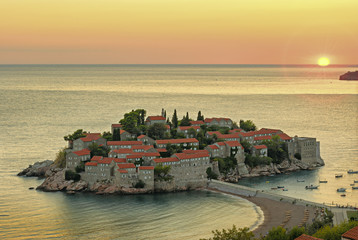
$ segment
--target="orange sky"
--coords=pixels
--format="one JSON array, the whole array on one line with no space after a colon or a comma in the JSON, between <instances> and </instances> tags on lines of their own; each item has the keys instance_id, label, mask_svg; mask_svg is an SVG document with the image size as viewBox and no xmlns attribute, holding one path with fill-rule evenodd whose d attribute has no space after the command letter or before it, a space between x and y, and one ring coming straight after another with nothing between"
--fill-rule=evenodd
<instances>
[{"instance_id":1,"label":"orange sky","mask_svg":"<svg viewBox=\"0 0 358 240\"><path fill-rule=\"evenodd\" d=\"M320 56L328 57L332 64L358 64L358 0L175 0L0 0L0 64L140 64L262 64L315 64Z\"/></svg>"}]
</instances>

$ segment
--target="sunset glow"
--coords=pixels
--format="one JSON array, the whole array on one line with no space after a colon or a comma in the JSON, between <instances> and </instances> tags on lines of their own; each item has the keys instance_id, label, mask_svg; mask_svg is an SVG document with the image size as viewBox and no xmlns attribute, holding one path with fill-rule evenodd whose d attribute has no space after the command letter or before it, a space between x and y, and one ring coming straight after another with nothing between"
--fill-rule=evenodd
<instances>
[{"instance_id":1,"label":"sunset glow","mask_svg":"<svg viewBox=\"0 0 358 240\"><path fill-rule=\"evenodd\" d=\"M321 66L328 66L330 64L330 60L329 59L325 57L321 57L318 61L318 65Z\"/></svg>"},{"instance_id":2,"label":"sunset glow","mask_svg":"<svg viewBox=\"0 0 358 240\"><path fill-rule=\"evenodd\" d=\"M335 64L358 64L358 33L352 29L358 29L358 18L356 12L358 1L294 0L289 1L279 0L274 1L260 0L251 1L229 0L224 3L211 0L176 0L170 1L158 0L150 1L140 0L130 1L100 0L86 1L56 0L52 1L34 0L2 0L0 4L0 64L41 63L97 63L132 64L143 63L232 64L314 64L317 60L316 56L323 52L335 57Z\"/></svg>"}]
</instances>

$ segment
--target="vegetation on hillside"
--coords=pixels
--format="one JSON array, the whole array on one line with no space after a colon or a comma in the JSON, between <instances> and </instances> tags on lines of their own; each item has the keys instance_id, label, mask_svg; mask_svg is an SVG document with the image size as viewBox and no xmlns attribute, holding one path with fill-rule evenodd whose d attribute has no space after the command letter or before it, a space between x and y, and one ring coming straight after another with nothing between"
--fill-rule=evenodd
<instances>
[{"instance_id":1,"label":"vegetation on hillside","mask_svg":"<svg viewBox=\"0 0 358 240\"><path fill-rule=\"evenodd\" d=\"M65 148L64 148L60 150L59 151L56 155L55 161L54 162L55 166L59 167L60 168L64 168L66 165L66 155Z\"/></svg>"}]
</instances>

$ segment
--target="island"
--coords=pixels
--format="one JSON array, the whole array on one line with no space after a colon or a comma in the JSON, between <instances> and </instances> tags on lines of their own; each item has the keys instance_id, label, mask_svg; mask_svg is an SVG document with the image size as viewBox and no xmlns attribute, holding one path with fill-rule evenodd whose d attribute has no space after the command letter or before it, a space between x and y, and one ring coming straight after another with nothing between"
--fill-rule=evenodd
<instances>
[{"instance_id":1,"label":"island","mask_svg":"<svg viewBox=\"0 0 358 240\"><path fill-rule=\"evenodd\" d=\"M206 188L210 179L216 179L228 182L237 182L242 178L279 174L292 171L311 169L325 165L320 155L320 143L313 137L291 137L279 129L264 128L258 129L251 120L241 120L238 124L229 118L221 117L204 118L200 110L196 119L190 119L188 112L180 121L175 110L171 119L166 116L166 112L163 108L161 114L146 117L146 110L138 109L124 114L123 118L117 123L112 124L110 132L94 133L80 129L64 137L69 146L58 152L55 162L49 161L38 163L23 171L18 175L35 176L44 176L45 180L37 189L45 191L65 191L70 194L81 191L99 194L131 194L181 191Z\"/></svg>"},{"instance_id":2,"label":"island","mask_svg":"<svg viewBox=\"0 0 358 240\"><path fill-rule=\"evenodd\" d=\"M339 80L358 80L358 71L352 72L348 71L348 72L344 74L339 77Z\"/></svg>"}]
</instances>

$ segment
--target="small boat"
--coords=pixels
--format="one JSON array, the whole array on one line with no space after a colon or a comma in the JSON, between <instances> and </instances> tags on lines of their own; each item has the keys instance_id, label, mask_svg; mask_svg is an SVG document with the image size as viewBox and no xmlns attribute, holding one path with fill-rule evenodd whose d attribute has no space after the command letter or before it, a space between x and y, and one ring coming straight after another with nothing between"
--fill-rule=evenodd
<instances>
[{"instance_id":1,"label":"small boat","mask_svg":"<svg viewBox=\"0 0 358 240\"><path fill-rule=\"evenodd\" d=\"M346 188L339 188L338 187L337 192L345 192L346 190Z\"/></svg>"},{"instance_id":2,"label":"small boat","mask_svg":"<svg viewBox=\"0 0 358 240\"><path fill-rule=\"evenodd\" d=\"M354 183L358 183L358 180L354 180Z\"/></svg>"},{"instance_id":3,"label":"small boat","mask_svg":"<svg viewBox=\"0 0 358 240\"><path fill-rule=\"evenodd\" d=\"M350 186L354 186L356 184L352 183L354 184L350 184Z\"/></svg>"},{"instance_id":4,"label":"small boat","mask_svg":"<svg viewBox=\"0 0 358 240\"><path fill-rule=\"evenodd\" d=\"M343 174L335 174L335 178L339 178L343 177Z\"/></svg>"},{"instance_id":5,"label":"small boat","mask_svg":"<svg viewBox=\"0 0 358 240\"><path fill-rule=\"evenodd\" d=\"M358 190L358 186L353 186L352 189L354 190Z\"/></svg>"},{"instance_id":6,"label":"small boat","mask_svg":"<svg viewBox=\"0 0 358 240\"><path fill-rule=\"evenodd\" d=\"M288 189L281 189L284 191L288 191Z\"/></svg>"},{"instance_id":7,"label":"small boat","mask_svg":"<svg viewBox=\"0 0 358 240\"><path fill-rule=\"evenodd\" d=\"M320 186L316 185L311 184L311 185L305 187L305 189L318 189L318 187Z\"/></svg>"},{"instance_id":8,"label":"small boat","mask_svg":"<svg viewBox=\"0 0 358 240\"><path fill-rule=\"evenodd\" d=\"M358 174L358 171L356 171L351 169L346 172L349 174Z\"/></svg>"},{"instance_id":9,"label":"small boat","mask_svg":"<svg viewBox=\"0 0 358 240\"><path fill-rule=\"evenodd\" d=\"M305 179L297 179L297 182L305 182Z\"/></svg>"},{"instance_id":10,"label":"small boat","mask_svg":"<svg viewBox=\"0 0 358 240\"><path fill-rule=\"evenodd\" d=\"M284 188L284 186L277 186L277 188Z\"/></svg>"},{"instance_id":11,"label":"small boat","mask_svg":"<svg viewBox=\"0 0 358 240\"><path fill-rule=\"evenodd\" d=\"M341 197L345 197L347 195L345 194L341 194Z\"/></svg>"},{"instance_id":12,"label":"small boat","mask_svg":"<svg viewBox=\"0 0 358 240\"><path fill-rule=\"evenodd\" d=\"M319 180L319 183L327 183L329 181L325 180Z\"/></svg>"},{"instance_id":13,"label":"small boat","mask_svg":"<svg viewBox=\"0 0 358 240\"><path fill-rule=\"evenodd\" d=\"M277 188L272 187L271 190L277 190Z\"/></svg>"}]
</instances>

